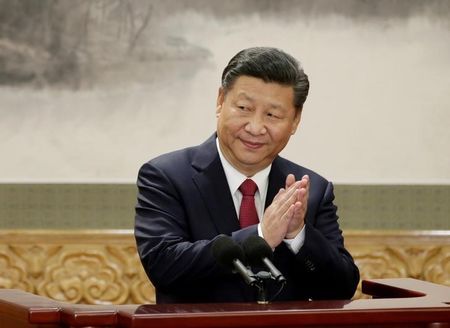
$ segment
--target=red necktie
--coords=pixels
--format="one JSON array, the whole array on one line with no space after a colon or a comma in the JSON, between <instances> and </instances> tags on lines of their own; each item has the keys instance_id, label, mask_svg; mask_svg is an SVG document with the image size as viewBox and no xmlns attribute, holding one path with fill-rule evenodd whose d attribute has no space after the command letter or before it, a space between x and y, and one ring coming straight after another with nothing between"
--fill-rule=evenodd
<instances>
[{"instance_id":1,"label":"red necktie","mask_svg":"<svg viewBox=\"0 0 450 328\"><path fill-rule=\"evenodd\" d=\"M240 208L239 215L239 219L241 228L243 228L259 223L259 221L256 209L254 196L258 188L255 182L251 179L247 179L240 185L239 189L243 196Z\"/></svg>"}]
</instances>

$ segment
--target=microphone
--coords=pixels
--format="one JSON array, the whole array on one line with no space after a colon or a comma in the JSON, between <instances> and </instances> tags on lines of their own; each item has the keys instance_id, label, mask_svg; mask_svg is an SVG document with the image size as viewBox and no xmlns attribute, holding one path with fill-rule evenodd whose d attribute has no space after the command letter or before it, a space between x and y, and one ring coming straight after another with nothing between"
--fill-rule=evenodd
<instances>
[{"instance_id":1,"label":"microphone","mask_svg":"<svg viewBox=\"0 0 450 328\"><path fill-rule=\"evenodd\" d=\"M282 274L275 266L272 262L273 257L273 253L271 248L268 244L264 239L257 235L252 235L246 239L243 243L243 247L245 255L248 260L250 265L255 266L261 265L261 263L265 265L275 280L275 281L285 283L286 281L285 277Z\"/></svg>"},{"instance_id":2,"label":"microphone","mask_svg":"<svg viewBox=\"0 0 450 328\"><path fill-rule=\"evenodd\" d=\"M230 237L226 235L221 235L212 243L212 250L213 256L220 265L231 268L235 272L239 273L247 284L251 286L255 285L257 282L257 280L252 272L241 262L244 261L244 253L241 247Z\"/></svg>"}]
</instances>

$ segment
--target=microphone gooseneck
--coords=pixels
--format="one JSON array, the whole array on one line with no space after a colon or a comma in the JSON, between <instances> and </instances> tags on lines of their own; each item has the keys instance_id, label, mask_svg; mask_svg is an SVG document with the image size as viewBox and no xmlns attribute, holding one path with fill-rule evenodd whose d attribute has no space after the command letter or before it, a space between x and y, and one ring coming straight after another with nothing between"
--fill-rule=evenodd
<instances>
[{"instance_id":1,"label":"microphone gooseneck","mask_svg":"<svg viewBox=\"0 0 450 328\"><path fill-rule=\"evenodd\" d=\"M282 274L275 266L272 262L273 257L273 253L271 248L265 240L259 236L255 235L252 235L245 240L242 246L243 246L244 253L250 265L255 266L259 266L264 265L269 271L273 277L277 282L285 282L286 280Z\"/></svg>"},{"instance_id":2,"label":"microphone gooseneck","mask_svg":"<svg viewBox=\"0 0 450 328\"><path fill-rule=\"evenodd\" d=\"M250 270L243 264L244 260L244 253L241 247L230 237L226 235L221 235L212 243L212 250L213 256L219 264L229 268L235 272L239 273L247 284L252 286L256 284L257 280L254 276L253 272Z\"/></svg>"},{"instance_id":3,"label":"microphone gooseneck","mask_svg":"<svg viewBox=\"0 0 450 328\"><path fill-rule=\"evenodd\" d=\"M258 293L256 301L260 304L265 304L269 303L268 296L268 288L267 284L269 280L275 280L279 285L279 289L276 294L272 297L272 300L276 298L285 286L286 280L278 269L272 263L273 254L272 250L265 240L258 236L251 236L243 242L242 247L230 237L226 235L219 235L212 244L211 248L213 256L219 264L230 269L234 273L238 273L248 285L257 288ZM269 271L261 271L255 274L252 270L244 265L245 260L248 260L250 266L265 266Z\"/></svg>"}]
</instances>

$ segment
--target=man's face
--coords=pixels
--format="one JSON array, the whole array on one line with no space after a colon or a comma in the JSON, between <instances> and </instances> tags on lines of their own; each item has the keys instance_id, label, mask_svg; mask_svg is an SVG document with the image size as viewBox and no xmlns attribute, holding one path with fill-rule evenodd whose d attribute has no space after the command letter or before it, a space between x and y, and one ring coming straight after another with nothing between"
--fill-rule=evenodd
<instances>
[{"instance_id":1,"label":"man's face","mask_svg":"<svg viewBox=\"0 0 450 328\"><path fill-rule=\"evenodd\" d=\"M235 82L231 89L226 92L221 88L218 95L216 112L218 117L217 124L217 130L220 147L227 160L238 170L247 176L251 176L268 166L289 141L290 136L294 134L300 121L300 113L296 112L294 105L294 92L292 87L274 83L267 83L260 79L247 76L241 76Z\"/></svg>"}]
</instances>

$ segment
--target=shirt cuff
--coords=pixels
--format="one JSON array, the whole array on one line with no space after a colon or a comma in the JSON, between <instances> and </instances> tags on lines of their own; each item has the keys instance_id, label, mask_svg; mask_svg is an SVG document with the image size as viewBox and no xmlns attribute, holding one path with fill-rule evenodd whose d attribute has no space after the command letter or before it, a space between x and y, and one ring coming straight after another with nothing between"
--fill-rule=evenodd
<instances>
[{"instance_id":1,"label":"shirt cuff","mask_svg":"<svg viewBox=\"0 0 450 328\"><path fill-rule=\"evenodd\" d=\"M303 226L302 230L292 239L285 239L283 240L288 248L295 254L297 254L303 245L305 240L305 226ZM258 235L263 238L264 238L262 231L262 229L261 224L258 224Z\"/></svg>"},{"instance_id":2,"label":"shirt cuff","mask_svg":"<svg viewBox=\"0 0 450 328\"><path fill-rule=\"evenodd\" d=\"M257 229L258 229L258 233L259 237L264 238L262 231L261 223L259 223Z\"/></svg>"},{"instance_id":3,"label":"shirt cuff","mask_svg":"<svg viewBox=\"0 0 450 328\"><path fill-rule=\"evenodd\" d=\"M285 239L283 240L288 248L296 255L304 244L305 240L305 226L303 226L302 230L292 239Z\"/></svg>"}]
</instances>

